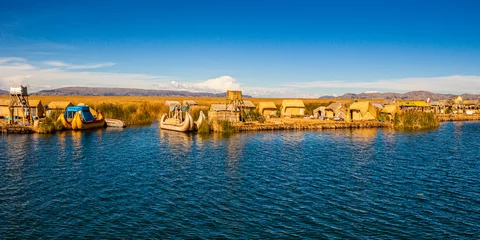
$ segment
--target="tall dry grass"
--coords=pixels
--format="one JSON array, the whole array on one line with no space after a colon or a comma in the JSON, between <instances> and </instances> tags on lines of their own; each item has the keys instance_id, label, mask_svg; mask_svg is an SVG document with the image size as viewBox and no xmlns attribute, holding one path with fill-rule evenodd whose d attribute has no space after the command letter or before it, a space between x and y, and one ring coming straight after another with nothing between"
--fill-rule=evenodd
<instances>
[{"instance_id":1,"label":"tall dry grass","mask_svg":"<svg viewBox=\"0 0 480 240\"><path fill-rule=\"evenodd\" d=\"M414 111L410 111L402 114L397 114L394 121L394 128L401 130L412 130L431 129L439 127L440 122L437 116L433 113L427 113Z\"/></svg>"},{"instance_id":2,"label":"tall dry grass","mask_svg":"<svg viewBox=\"0 0 480 240\"><path fill-rule=\"evenodd\" d=\"M91 107L94 108L97 112L101 112L105 118L109 118L122 120L125 124L130 125L138 125L149 124L151 123L165 112L168 112L168 107L161 103L139 102L141 103L103 103L97 104L93 103L87 104Z\"/></svg>"}]
</instances>

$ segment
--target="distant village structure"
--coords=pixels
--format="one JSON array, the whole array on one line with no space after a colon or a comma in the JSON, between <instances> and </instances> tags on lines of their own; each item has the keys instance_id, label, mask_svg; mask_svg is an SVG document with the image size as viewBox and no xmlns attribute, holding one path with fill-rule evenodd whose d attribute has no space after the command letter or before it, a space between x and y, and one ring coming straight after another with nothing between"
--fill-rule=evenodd
<instances>
[{"instance_id":1,"label":"distant village structure","mask_svg":"<svg viewBox=\"0 0 480 240\"><path fill-rule=\"evenodd\" d=\"M332 103L325 108L326 117L329 119L339 118L339 119L343 120L347 118L347 113L348 109L346 107L343 102L334 102L336 103Z\"/></svg>"},{"instance_id":2,"label":"distant village structure","mask_svg":"<svg viewBox=\"0 0 480 240\"><path fill-rule=\"evenodd\" d=\"M258 106L259 110L259 113L263 116L267 118L273 117L277 116L277 108L274 102L259 102Z\"/></svg>"},{"instance_id":3,"label":"distant village structure","mask_svg":"<svg viewBox=\"0 0 480 240\"><path fill-rule=\"evenodd\" d=\"M427 96L425 100L413 99L406 100L388 99L381 101L377 100L339 99L316 101L307 100L306 105L302 99L269 100L259 101L255 99L243 99L242 91L228 90L224 100L215 101L211 104L201 106L194 100L181 97L180 101L174 99L166 100L163 108L159 111L164 111L168 108L168 118L170 122L174 118L180 122L195 115L196 119L205 119L210 124L214 121L227 121L233 123L246 122L245 126L249 126L257 120L260 125L265 123L278 124L270 129L276 129L280 125L302 123L303 120L321 124L336 121L345 122L334 126L356 124L362 125L361 121L377 122L394 122L397 116L410 112L435 113L439 118L443 117L443 121L452 120L457 120L459 115L464 119L478 119L474 117L463 117L469 115L480 115L480 100L466 100L459 96L447 99L432 99ZM1 124L27 126L33 123L37 124L47 117L51 117L56 112L65 112L68 107L75 106L71 101L53 101L45 105L40 99L29 99L27 88L23 86L13 86L7 96L0 100L0 114ZM98 113L93 109L89 107L90 114L96 118ZM87 106L80 102L77 106Z\"/></svg>"},{"instance_id":4,"label":"distant village structure","mask_svg":"<svg viewBox=\"0 0 480 240\"><path fill-rule=\"evenodd\" d=\"M183 105L192 106L198 106L198 104L193 100L183 100L182 103Z\"/></svg>"},{"instance_id":5,"label":"distant village structure","mask_svg":"<svg viewBox=\"0 0 480 240\"><path fill-rule=\"evenodd\" d=\"M75 106L74 105L72 102L66 101L53 101L46 105L47 116L49 116L54 112L63 112L65 111L67 107L71 106Z\"/></svg>"},{"instance_id":6,"label":"distant village structure","mask_svg":"<svg viewBox=\"0 0 480 240\"><path fill-rule=\"evenodd\" d=\"M301 100L284 100L282 101L281 112L281 116L284 117L303 117L305 114L305 106L303 101Z\"/></svg>"},{"instance_id":7,"label":"distant village structure","mask_svg":"<svg viewBox=\"0 0 480 240\"><path fill-rule=\"evenodd\" d=\"M376 120L377 118L377 109L373 106L371 102L355 102L350 106L349 115L350 119L353 121L367 121Z\"/></svg>"}]
</instances>

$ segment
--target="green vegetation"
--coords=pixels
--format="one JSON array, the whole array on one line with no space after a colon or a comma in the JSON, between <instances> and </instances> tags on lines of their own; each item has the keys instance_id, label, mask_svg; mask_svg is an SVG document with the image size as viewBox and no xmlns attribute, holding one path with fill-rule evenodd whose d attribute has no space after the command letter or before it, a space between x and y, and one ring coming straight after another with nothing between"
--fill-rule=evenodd
<instances>
[{"instance_id":1,"label":"green vegetation","mask_svg":"<svg viewBox=\"0 0 480 240\"><path fill-rule=\"evenodd\" d=\"M377 119L380 121L386 122L390 122L391 121L395 119L391 119L390 115L386 113L379 111L377 111Z\"/></svg>"},{"instance_id":2,"label":"green vegetation","mask_svg":"<svg viewBox=\"0 0 480 240\"><path fill-rule=\"evenodd\" d=\"M199 126L198 133L202 134L206 134L210 133L212 129L211 130L211 125L207 122L209 121L203 121L201 125Z\"/></svg>"},{"instance_id":3,"label":"green vegetation","mask_svg":"<svg viewBox=\"0 0 480 240\"><path fill-rule=\"evenodd\" d=\"M38 128L38 133L52 133L56 131L60 131L63 130L64 126L63 125L59 120L58 122L58 117L63 113L59 111L52 111L50 115L41 121Z\"/></svg>"},{"instance_id":4,"label":"green vegetation","mask_svg":"<svg viewBox=\"0 0 480 240\"><path fill-rule=\"evenodd\" d=\"M430 129L437 128L440 124L438 117L433 113L427 113L421 112L412 111L401 114L397 114L395 119L394 124L395 129L404 130L413 130Z\"/></svg>"},{"instance_id":5,"label":"green vegetation","mask_svg":"<svg viewBox=\"0 0 480 240\"><path fill-rule=\"evenodd\" d=\"M252 121L256 121L261 117L263 116L256 110L251 110L250 112L249 110L249 115Z\"/></svg>"},{"instance_id":6,"label":"green vegetation","mask_svg":"<svg viewBox=\"0 0 480 240\"><path fill-rule=\"evenodd\" d=\"M235 132L236 132L236 130L232 123L228 121L224 120L217 120L219 121L214 121L213 125L213 129L217 132L220 132L226 134L231 134Z\"/></svg>"}]
</instances>

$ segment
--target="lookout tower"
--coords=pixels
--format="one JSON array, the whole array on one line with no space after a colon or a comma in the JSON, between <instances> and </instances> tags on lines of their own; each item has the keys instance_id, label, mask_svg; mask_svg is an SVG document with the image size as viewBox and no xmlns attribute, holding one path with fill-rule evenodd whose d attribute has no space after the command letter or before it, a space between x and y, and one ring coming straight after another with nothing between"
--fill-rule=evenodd
<instances>
[{"instance_id":1,"label":"lookout tower","mask_svg":"<svg viewBox=\"0 0 480 240\"><path fill-rule=\"evenodd\" d=\"M251 119L248 112L246 112L246 108L244 102L242 98L242 91L239 91L227 90L226 97L226 109L228 109L228 106L231 105L233 106L232 111L237 111L237 109L240 110L240 120L243 121L249 120Z\"/></svg>"},{"instance_id":2,"label":"lookout tower","mask_svg":"<svg viewBox=\"0 0 480 240\"><path fill-rule=\"evenodd\" d=\"M25 86L12 86L10 89L10 100L9 107L10 113L9 122L10 124L14 124L16 119L22 117L23 125L25 125L25 120L27 119L29 120L30 113L30 109L28 97L27 87Z\"/></svg>"}]
</instances>

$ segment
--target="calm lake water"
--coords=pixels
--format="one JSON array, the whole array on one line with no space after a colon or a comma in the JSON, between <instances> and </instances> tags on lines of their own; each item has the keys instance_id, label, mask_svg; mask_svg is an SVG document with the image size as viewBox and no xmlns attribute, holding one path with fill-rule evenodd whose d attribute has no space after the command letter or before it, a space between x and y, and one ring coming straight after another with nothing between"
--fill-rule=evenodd
<instances>
[{"instance_id":1,"label":"calm lake water","mask_svg":"<svg viewBox=\"0 0 480 240\"><path fill-rule=\"evenodd\" d=\"M55 238L59 239L92 237L97 238L240 238L405 238L480 238L480 122L443 123L438 130L412 133L380 129L336 130L313 132L294 131L238 134L228 137L213 135L205 138L200 135L160 131L157 125L82 132L64 132L53 135L0 135L0 238Z\"/></svg>"}]
</instances>

